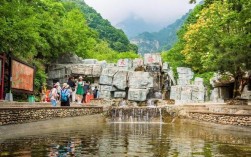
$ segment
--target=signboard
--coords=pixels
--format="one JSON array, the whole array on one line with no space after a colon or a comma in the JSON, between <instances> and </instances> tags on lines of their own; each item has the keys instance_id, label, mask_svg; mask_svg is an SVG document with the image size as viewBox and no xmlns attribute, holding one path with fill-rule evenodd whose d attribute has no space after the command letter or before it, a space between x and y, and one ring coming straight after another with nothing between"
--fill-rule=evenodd
<instances>
[{"instance_id":1,"label":"signboard","mask_svg":"<svg viewBox=\"0 0 251 157\"><path fill-rule=\"evenodd\" d=\"M19 90L25 93L32 93L34 90L34 81L35 69L32 67L28 65L13 59L12 58L12 63L11 67L12 77L11 82L12 82L11 86L12 90Z\"/></svg>"},{"instance_id":2,"label":"signboard","mask_svg":"<svg viewBox=\"0 0 251 157\"><path fill-rule=\"evenodd\" d=\"M128 59L119 59L117 65L119 67L128 67L128 61L129 63Z\"/></svg>"},{"instance_id":3,"label":"signboard","mask_svg":"<svg viewBox=\"0 0 251 157\"><path fill-rule=\"evenodd\" d=\"M143 60L144 59L138 58L137 58L133 60L133 66L136 67L143 66L144 65Z\"/></svg>"},{"instance_id":4,"label":"signboard","mask_svg":"<svg viewBox=\"0 0 251 157\"><path fill-rule=\"evenodd\" d=\"M157 64L161 65L162 64L161 55L156 53L157 54L144 54L144 64L146 65L153 64Z\"/></svg>"}]
</instances>

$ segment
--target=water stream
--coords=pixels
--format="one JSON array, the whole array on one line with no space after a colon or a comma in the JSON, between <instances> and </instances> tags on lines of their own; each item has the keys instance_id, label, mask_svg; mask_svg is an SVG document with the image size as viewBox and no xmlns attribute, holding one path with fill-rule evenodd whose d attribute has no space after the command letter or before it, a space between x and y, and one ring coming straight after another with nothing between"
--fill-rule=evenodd
<instances>
[{"instance_id":1,"label":"water stream","mask_svg":"<svg viewBox=\"0 0 251 157\"><path fill-rule=\"evenodd\" d=\"M246 157L251 156L251 136L250 132L244 132L225 130L220 127L214 127L194 125L180 121L176 121L170 124L160 123L121 123L105 122L101 116L88 116L86 117L66 118L19 125L3 126L0 127L0 156L8 157L23 156L32 156L36 157L51 156L55 156L98 157L98 156L105 157L162 157L216 157ZM140 112L145 112L142 110L133 110L135 116ZM119 110L117 114L122 114ZM146 120L150 117L145 116Z\"/></svg>"}]
</instances>

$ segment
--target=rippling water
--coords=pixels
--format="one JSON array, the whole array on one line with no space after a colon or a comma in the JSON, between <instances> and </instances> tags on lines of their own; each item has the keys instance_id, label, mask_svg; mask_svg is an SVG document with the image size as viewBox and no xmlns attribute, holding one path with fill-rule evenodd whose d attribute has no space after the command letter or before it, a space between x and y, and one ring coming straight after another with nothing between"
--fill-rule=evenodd
<instances>
[{"instance_id":1,"label":"rippling water","mask_svg":"<svg viewBox=\"0 0 251 157\"><path fill-rule=\"evenodd\" d=\"M51 156L60 156L93 157L97 156L106 157L149 157L193 157L246 157L251 156L251 134L248 132L242 132L223 130L219 128L211 128L204 126L200 126L179 122L172 124L148 123L108 123L101 121L96 121L92 119L74 119L51 121L47 121L14 126L0 127L0 156L20 156L25 157L32 156L36 157Z\"/></svg>"}]
</instances>

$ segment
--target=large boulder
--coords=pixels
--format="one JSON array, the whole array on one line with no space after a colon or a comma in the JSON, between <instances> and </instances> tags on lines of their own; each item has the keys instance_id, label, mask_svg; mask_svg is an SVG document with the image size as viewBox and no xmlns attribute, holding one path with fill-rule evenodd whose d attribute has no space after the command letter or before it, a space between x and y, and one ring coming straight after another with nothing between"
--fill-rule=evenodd
<instances>
[{"instance_id":1,"label":"large boulder","mask_svg":"<svg viewBox=\"0 0 251 157\"><path fill-rule=\"evenodd\" d=\"M171 99L176 100L180 100L181 98L181 86L171 86L170 100Z\"/></svg>"},{"instance_id":2,"label":"large boulder","mask_svg":"<svg viewBox=\"0 0 251 157\"><path fill-rule=\"evenodd\" d=\"M153 54L144 54L144 65L149 65L153 64L162 65L162 63L161 54L157 53Z\"/></svg>"},{"instance_id":3,"label":"large boulder","mask_svg":"<svg viewBox=\"0 0 251 157\"><path fill-rule=\"evenodd\" d=\"M142 89L152 88L154 87L153 82L153 77L147 72L137 71L135 72L129 72L129 88Z\"/></svg>"},{"instance_id":4,"label":"large boulder","mask_svg":"<svg viewBox=\"0 0 251 157\"><path fill-rule=\"evenodd\" d=\"M84 59L83 62L83 64L97 64L98 62L98 60L96 59Z\"/></svg>"},{"instance_id":5,"label":"large boulder","mask_svg":"<svg viewBox=\"0 0 251 157\"><path fill-rule=\"evenodd\" d=\"M195 77L194 84L195 85L199 86L203 86L203 78Z\"/></svg>"},{"instance_id":6,"label":"large boulder","mask_svg":"<svg viewBox=\"0 0 251 157\"><path fill-rule=\"evenodd\" d=\"M99 84L104 85L112 85L113 79L113 77L105 75L101 75L100 77Z\"/></svg>"},{"instance_id":7,"label":"large boulder","mask_svg":"<svg viewBox=\"0 0 251 157\"><path fill-rule=\"evenodd\" d=\"M92 76L95 77L100 77L102 70L102 65L100 64L94 64L93 67Z\"/></svg>"},{"instance_id":8,"label":"large boulder","mask_svg":"<svg viewBox=\"0 0 251 157\"><path fill-rule=\"evenodd\" d=\"M93 66L94 65L79 64L75 65L74 64L71 68L73 74L78 74L88 76L92 76Z\"/></svg>"},{"instance_id":9,"label":"large boulder","mask_svg":"<svg viewBox=\"0 0 251 157\"><path fill-rule=\"evenodd\" d=\"M105 99L110 99L111 97L111 92L109 91L101 91L99 97Z\"/></svg>"},{"instance_id":10,"label":"large boulder","mask_svg":"<svg viewBox=\"0 0 251 157\"><path fill-rule=\"evenodd\" d=\"M180 96L181 94L180 100L188 101L192 100L192 87L190 86L183 86L181 87L181 91Z\"/></svg>"},{"instance_id":11,"label":"large boulder","mask_svg":"<svg viewBox=\"0 0 251 157\"><path fill-rule=\"evenodd\" d=\"M183 85L181 86L190 85L191 84L191 80L189 79L177 79L177 85Z\"/></svg>"},{"instance_id":12,"label":"large boulder","mask_svg":"<svg viewBox=\"0 0 251 157\"><path fill-rule=\"evenodd\" d=\"M64 54L58 57L58 59L53 63L60 64L81 64L83 63L83 59L82 58L77 56L77 55L69 53L65 53L67 54Z\"/></svg>"},{"instance_id":13,"label":"large boulder","mask_svg":"<svg viewBox=\"0 0 251 157\"><path fill-rule=\"evenodd\" d=\"M168 62L164 62L162 68L162 69L164 72L168 72L170 69L169 63Z\"/></svg>"},{"instance_id":14,"label":"large boulder","mask_svg":"<svg viewBox=\"0 0 251 157\"><path fill-rule=\"evenodd\" d=\"M205 90L204 86L199 85L201 86L194 85L196 86L193 86L192 91L192 101L195 102L204 102L205 100Z\"/></svg>"},{"instance_id":15,"label":"large boulder","mask_svg":"<svg viewBox=\"0 0 251 157\"><path fill-rule=\"evenodd\" d=\"M107 67L103 69L101 75L109 76L112 77L118 72L119 68L117 67Z\"/></svg>"},{"instance_id":16,"label":"large boulder","mask_svg":"<svg viewBox=\"0 0 251 157\"><path fill-rule=\"evenodd\" d=\"M128 92L128 100L135 101L146 101L147 95L149 91L148 89L136 89L130 88Z\"/></svg>"},{"instance_id":17,"label":"large boulder","mask_svg":"<svg viewBox=\"0 0 251 157\"><path fill-rule=\"evenodd\" d=\"M113 86L105 85L100 85L100 89L101 93L103 91L115 91L116 90Z\"/></svg>"},{"instance_id":18,"label":"large boulder","mask_svg":"<svg viewBox=\"0 0 251 157\"><path fill-rule=\"evenodd\" d=\"M48 78L51 79L56 79L65 78L65 76L70 75L71 75L71 67L70 69L71 65L69 64L56 64L49 66L48 71Z\"/></svg>"},{"instance_id":19,"label":"large boulder","mask_svg":"<svg viewBox=\"0 0 251 157\"><path fill-rule=\"evenodd\" d=\"M192 68L182 67L177 67L177 70L179 79L192 79L194 75L194 74L191 69Z\"/></svg>"},{"instance_id":20,"label":"large boulder","mask_svg":"<svg viewBox=\"0 0 251 157\"><path fill-rule=\"evenodd\" d=\"M125 98L126 96L126 92L124 91L117 91L115 92L114 93L114 98Z\"/></svg>"},{"instance_id":21,"label":"large boulder","mask_svg":"<svg viewBox=\"0 0 251 157\"><path fill-rule=\"evenodd\" d=\"M64 78L64 77L66 73L65 74L66 68L61 68L59 69L50 70L48 73L48 77L51 79L53 79Z\"/></svg>"},{"instance_id":22,"label":"large boulder","mask_svg":"<svg viewBox=\"0 0 251 157\"><path fill-rule=\"evenodd\" d=\"M130 70L133 66L133 64L131 59L119 59L117 63L117 67L121 68L119 69Z\"/></svg>"},{"instance_id":23,"label":"large boulder","mask_svg":"<svg viewBox=\"0 0 251 157\"><path fill-rule=\"evenodd\" d=\"M139 58L137 58L133 60L133 66L134 68L142 66L144 66L144 62L143 59Z\"/></svg>"},{"instance_id":24,"label":"large boulder","mask_svg":"<svg viewBox=\"0 0 251 157\"><path fill-rule=\"evenodd\" d=\"M125 89L127 86L128 71L119 71L114 75L113 80L113 86L114 86L118 89L122 90L126 90Z\"/></svg>"}]
</instances>

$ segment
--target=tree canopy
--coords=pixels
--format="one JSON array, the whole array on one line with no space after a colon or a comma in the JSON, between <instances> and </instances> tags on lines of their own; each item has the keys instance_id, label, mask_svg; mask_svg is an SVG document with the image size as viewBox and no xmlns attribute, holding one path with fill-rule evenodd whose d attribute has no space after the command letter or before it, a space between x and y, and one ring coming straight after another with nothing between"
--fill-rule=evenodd
<instances>
[{"instance_id":1,"label":"tree canopy","mask_svg":"<svg viewBox=\"0 0 251 157\"><path fill-rule=\"evenodd\" d=\"M2 0L0 3L0 53L11 53L22 60L35 65L37 69L35 84L37 89L41 86L42 82L46 81L45 65L49 63L54 59L63 54L68 53L76 54L81 57L86 58L91 58L104 59L108 61L116 61L121 54L131 57L137 56L136 52L137 48L129 43L129 41L123 32L111 26L109 22L103 19L100 15L93 11L84 11L83 8L89 8L84 3L80 5L80 1L40 0L26 0L22 1L18 0ZM92 24L96 24L96 27L105 27L104 29L91 27ZM91 18L92 15L96 18ZM93 22L96 20L100 22Z\"/></svg>"},{"instance_id":2,"label":"tree canopy","mask_svg":"<svg viewBox=\"0 0 251 157\"><path fill-rule=\"evenodd\" d=\"M196 73L201 74L211 72L231 72L235 78L240 73L240 69L245 70L250 70L251 64L251 2L243 0L205 0L204 4L196 7L190 15L180 31L178 32L179 40L176 44L170 51L163 53L164 59L170 62L174 67L181 66L190 66Z\"/></svg>"}]
</instances>

